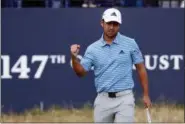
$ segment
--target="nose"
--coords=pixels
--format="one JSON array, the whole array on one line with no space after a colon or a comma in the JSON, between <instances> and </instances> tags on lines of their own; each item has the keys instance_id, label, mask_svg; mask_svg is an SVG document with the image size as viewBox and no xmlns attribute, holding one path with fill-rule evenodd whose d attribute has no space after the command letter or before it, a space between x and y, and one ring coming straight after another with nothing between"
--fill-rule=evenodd
<instances>
[{"instance_id":1,"label":"nose","mask_svg":"<svg viewBox=\"0 0 185 124\"><path fill-rule=\"evenodd\" d=\"M110 29L113 29L114 28L114 24L111 23L110 25Z\"/></svg>"}]
</instances>

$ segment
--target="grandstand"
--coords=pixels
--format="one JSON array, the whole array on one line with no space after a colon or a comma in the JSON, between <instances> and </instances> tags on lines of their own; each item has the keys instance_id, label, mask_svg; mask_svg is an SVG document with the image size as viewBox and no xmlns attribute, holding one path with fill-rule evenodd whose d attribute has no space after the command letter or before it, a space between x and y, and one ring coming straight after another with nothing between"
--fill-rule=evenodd
<instances>
[{"instance_id":1,"label":"grandstand","mask_svg":"<svg viewBox=\"0 0 185 124\"><path fill-rule=\"evenodd\" d=\"M182 7L184 8L183 2L185 1L181 0L1 0L1 7L4 8L8 7L13 8L52 8L59 8L78 7L82 7L86 8L88 7L92 8L97 7L110 7L114 6L123 7L153 7L172 8L177 8Z\"/></svg>"}]
</instances>

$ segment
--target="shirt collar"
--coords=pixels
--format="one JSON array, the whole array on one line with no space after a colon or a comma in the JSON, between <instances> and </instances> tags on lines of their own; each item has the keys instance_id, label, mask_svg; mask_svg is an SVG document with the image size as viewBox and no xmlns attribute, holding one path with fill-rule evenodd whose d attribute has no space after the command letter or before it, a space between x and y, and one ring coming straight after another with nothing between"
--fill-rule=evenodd
<instances>
[{"instance_id":1,"label":"shirt collar","mask_svg":"<svg viewBox=\"0 0 185 124\"><path fill-rule=\"evenodd\" d=\"M112 43L119 44L119 37L120 33L118 32L115 38ZM102 47L106 45L107 44L103 37L103 33L100 39L101 43L101 45Z\"/></svg>"}]
</instances>

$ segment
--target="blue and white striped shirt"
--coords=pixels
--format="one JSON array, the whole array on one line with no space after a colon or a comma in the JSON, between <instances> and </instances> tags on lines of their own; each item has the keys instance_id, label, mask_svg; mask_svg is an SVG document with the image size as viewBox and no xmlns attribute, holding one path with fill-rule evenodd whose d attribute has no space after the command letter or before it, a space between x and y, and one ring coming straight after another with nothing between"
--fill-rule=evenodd
<instances>
[{"instance_id":1,"label":"blue and white striped shirt","mask_svg":"<svg viewBox=\"0 0 185 124\"><path fill-rule=\"evenodd\" d=\"M118 33L111 45L107 44L105 40L104 41L103 36L97 41L88 46L84 56L81 60L81 64L86 71L90 71L92 67L94 67L95 81L95 86L98 93L103 92L117 92L122 91L128 89L132 89L134 86L134 82L132 76L132 70L133 64L136 64L144 62L142 54L135 40L125 36Z\"/></svg>"}]
</instances>

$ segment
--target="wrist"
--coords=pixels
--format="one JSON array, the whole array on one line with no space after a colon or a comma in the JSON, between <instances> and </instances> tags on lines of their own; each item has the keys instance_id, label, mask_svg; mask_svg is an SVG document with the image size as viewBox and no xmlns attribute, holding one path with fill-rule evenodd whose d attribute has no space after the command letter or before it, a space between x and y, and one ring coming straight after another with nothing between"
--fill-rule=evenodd
<instances>
[{"instance_id":1,"label":"wrist","mask_svg":"<svg viewBox=\"0 0 185 124\"><path fill-rule=\"evenodd\" d=\"M149 96L149 93L144 91L143 94L143 96Z\"/></svg>"},{"instance_id":2,"label":"wrist","mask_svg":"<svg viewBox=\"0 0 185 124\"><path fill-rule=\"evenodd\" d=\"M78 55L71 54L72 60L73 61L78 61L79 63L80 59L77 57Z\"/></svg>"},{"instance_id":3,"label":"wrist","mask_svg":"<svg viewBox=\"0 0 185 124\"><path fill-rule=\"evenodd\" d=\"M72 60L73 59L77 59L77 55L75 55L71 53Z\"/></svg>"},{"instance_id":4,"label":"wrist","mask_svg":"<svg viewBox=\"0 0 185 124\"><path fill-rule=\"evenodd\" d=\"M149 90L147 86L143 87L143 96L149 96Z\"/></svg>"},{"instance_id":5,"label":"wrist","mask_svg":"<svg viewBox=\"0 0 185 124\"><path fill-rule=\"evenodd\" d=\"M144 97L149 97L149 94L148 93L144 93L143 96Z\"/></svg>"}]
</instances>

